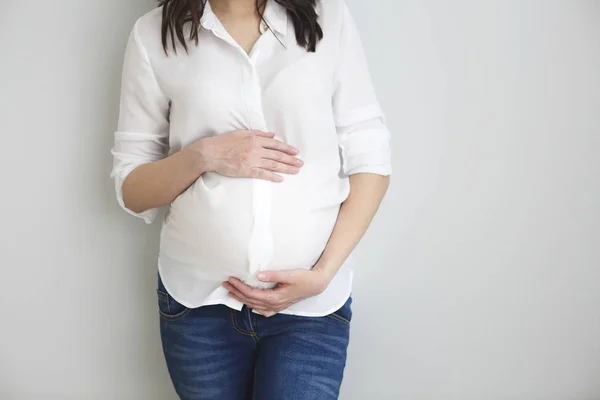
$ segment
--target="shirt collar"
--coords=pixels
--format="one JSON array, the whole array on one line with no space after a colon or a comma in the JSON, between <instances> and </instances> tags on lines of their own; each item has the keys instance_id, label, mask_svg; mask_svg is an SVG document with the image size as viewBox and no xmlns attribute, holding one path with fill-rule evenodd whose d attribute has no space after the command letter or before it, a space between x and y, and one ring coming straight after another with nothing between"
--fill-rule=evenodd
<instances>
[{"instance_id":1,"label":"shirt collar","mask_svg":"<svg viewBox=\"0 0 600 400\"><path fill-rule=\"evenodd\" d=\"M288 25L288 17L287 10L277 2L273 0L267 0L267 2L263 16L269 26L275 31L283 35L287 35Z\"/></svg>"},{"instance_id":2,"label":"shirt collar","mask_svg":"<svg viewBox=\"0 0 600 400\"><path fill-rule=\"evenodd\" d=\"M288 17L286 9L275 1L273 0L267 0L263 17L271 29L283 35L287 35L288 25ZM213 30L218 20L216 15L213 11L209 0L206 0L203 16L200 21L201 26L208 30Z\"/></svg>"},{"instance_id":3,"label":"shirt collar","mask_svg":"<svg viewBox=\"0 0 600 400\"><path fill-rule=\"evenodd\" d=\"M209 0L205 1L204 11L200 21L201 26L208 30L212 30L214 27L218 19L217 18L213 11Z\"/></svg>"}]
</instances>

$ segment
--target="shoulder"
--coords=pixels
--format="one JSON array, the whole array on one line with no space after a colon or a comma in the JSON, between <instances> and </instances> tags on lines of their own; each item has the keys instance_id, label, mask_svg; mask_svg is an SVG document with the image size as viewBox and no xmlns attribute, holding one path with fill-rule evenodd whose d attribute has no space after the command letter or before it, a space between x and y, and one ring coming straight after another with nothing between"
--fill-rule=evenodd
<instances>
[{"instance_id":1,"label":"shoulder","mask_svg":"<svg viewBox=\"0 0 600 400\"><path fill-rule=\"evenodd\" d=\"M319 16L319 21L324 31L339 31L342 27L344 18L347 12L348 12L346 2L345 0L317 0L317 5L316 9Z\"/></svg>"},{"instance_id":2,"label":"shoulder","mask_svg":"<svg viewBox=\"0 0 600 400\"><path fill-rule=\"evenodd\" d=\"M157 51L162 51L162 41L161 37L162 21L162 7L159 7L152 10L138 18L134 25L132 33L135 37L146 50L149 53L154 53Z\"/></svg>"},{"instance_id":3,"label":"shoulder","mask_svg":"<svg viewBox=\"0 0 600 400\"><path fill-rule=\"evenodd\" d=\"M325 37L330 36L339 37L339 33L343 30L344 22L348 17L349 13L348 7L345 0L317 0L317 13L319 16L319 23L325 34Z\"/></svg>"},{"instance_id":4,"label":"shoulder","mask_svg":"<svg viewBox=\"0 0 600 400\"><path fill-rule=\"evenodd\" d=\"M138 31L141 36L145 34L152 34L156 32L160 32L161 27L162 23L162 11L163 7L159 7L150 11L138 18L135 23L135 27Z\"/></svg>"}]
</instances>

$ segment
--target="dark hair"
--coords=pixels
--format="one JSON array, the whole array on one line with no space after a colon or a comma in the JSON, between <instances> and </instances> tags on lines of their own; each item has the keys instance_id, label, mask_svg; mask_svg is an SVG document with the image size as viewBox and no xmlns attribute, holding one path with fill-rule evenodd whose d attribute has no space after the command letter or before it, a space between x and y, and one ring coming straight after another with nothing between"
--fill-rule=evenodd
<instances>
[{"instance_id":1,"label":"dark hair","mask_svg":"<svg viewBox=\"0 0 600 400\"><path fill-rule=\"evenodd\" d=\"M167 54L170 45L176 54L176 38L187 52L187 40L193 41L197 45L201 18L204 12L206 0L159 0L159 6L163 6L162 15L162 45ZM318 22L318 16L315 9L317 0L273 0L285 9L294 26L298 45L310 52L315 52L317 42L323 38L323 31ZM268 0L256 0L256 7L262 19L261 10ZM183 28L188 22L190 26L190 33L187 39Z\"/></svg>"}]
</instances>

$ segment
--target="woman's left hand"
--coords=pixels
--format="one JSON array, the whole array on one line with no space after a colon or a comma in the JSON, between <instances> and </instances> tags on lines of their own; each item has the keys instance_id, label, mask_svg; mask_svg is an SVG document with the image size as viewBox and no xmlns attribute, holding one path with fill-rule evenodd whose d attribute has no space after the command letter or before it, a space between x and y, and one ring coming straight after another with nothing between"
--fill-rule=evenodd
<instances>
[{"instance_id":1,"label":"woman's left hand","mask_svg":"<svg viewBox=\"0 0 600 400\"><path fill-rule=\"evenodd\" d=\"M302 269L282 271L267 271L261 272L257 275L258 279L264 282L277 283L278 285L272 289L262 289L252 288L236 278L231 278L222 285L229 291L231 297L245 304L249 307L255 310L264 316L269 317L274 315L296 303L307 298L315 296L323 292L329 284L332 278L322 270L314 267L311 271Z\"/></svg>"}]
</instances>

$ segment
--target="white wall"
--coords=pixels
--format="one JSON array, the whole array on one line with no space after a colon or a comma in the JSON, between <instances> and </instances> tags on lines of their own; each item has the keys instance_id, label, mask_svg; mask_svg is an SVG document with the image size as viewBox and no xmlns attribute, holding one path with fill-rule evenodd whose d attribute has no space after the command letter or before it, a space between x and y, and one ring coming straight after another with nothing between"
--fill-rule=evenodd
<instances>
[{"instance_id":1,"label":"white wall","mask_svg":"<svg viewBox=\"0 0 600 400\"><path fill-rule=\"evenodd\" d=\"M390 192L371 230L357 252L358 267L355 292L355 319L349 363L342 399L481 400L591 400L600 398L600 162L600 2L592 0L542 1L348 0L362 31L376 85L394 137L395 172ZM153 6L153 0L51 1L2 0L0 19L0 123L4 151L0 161L2 192L0 321L0 399L62 399L161 400L174 398L161 355L154 295L158 226L149 228L118 210L109 176L112 135L116 122L120 70L125 39L136 17Z\"/></svg>"}]
</instances>

